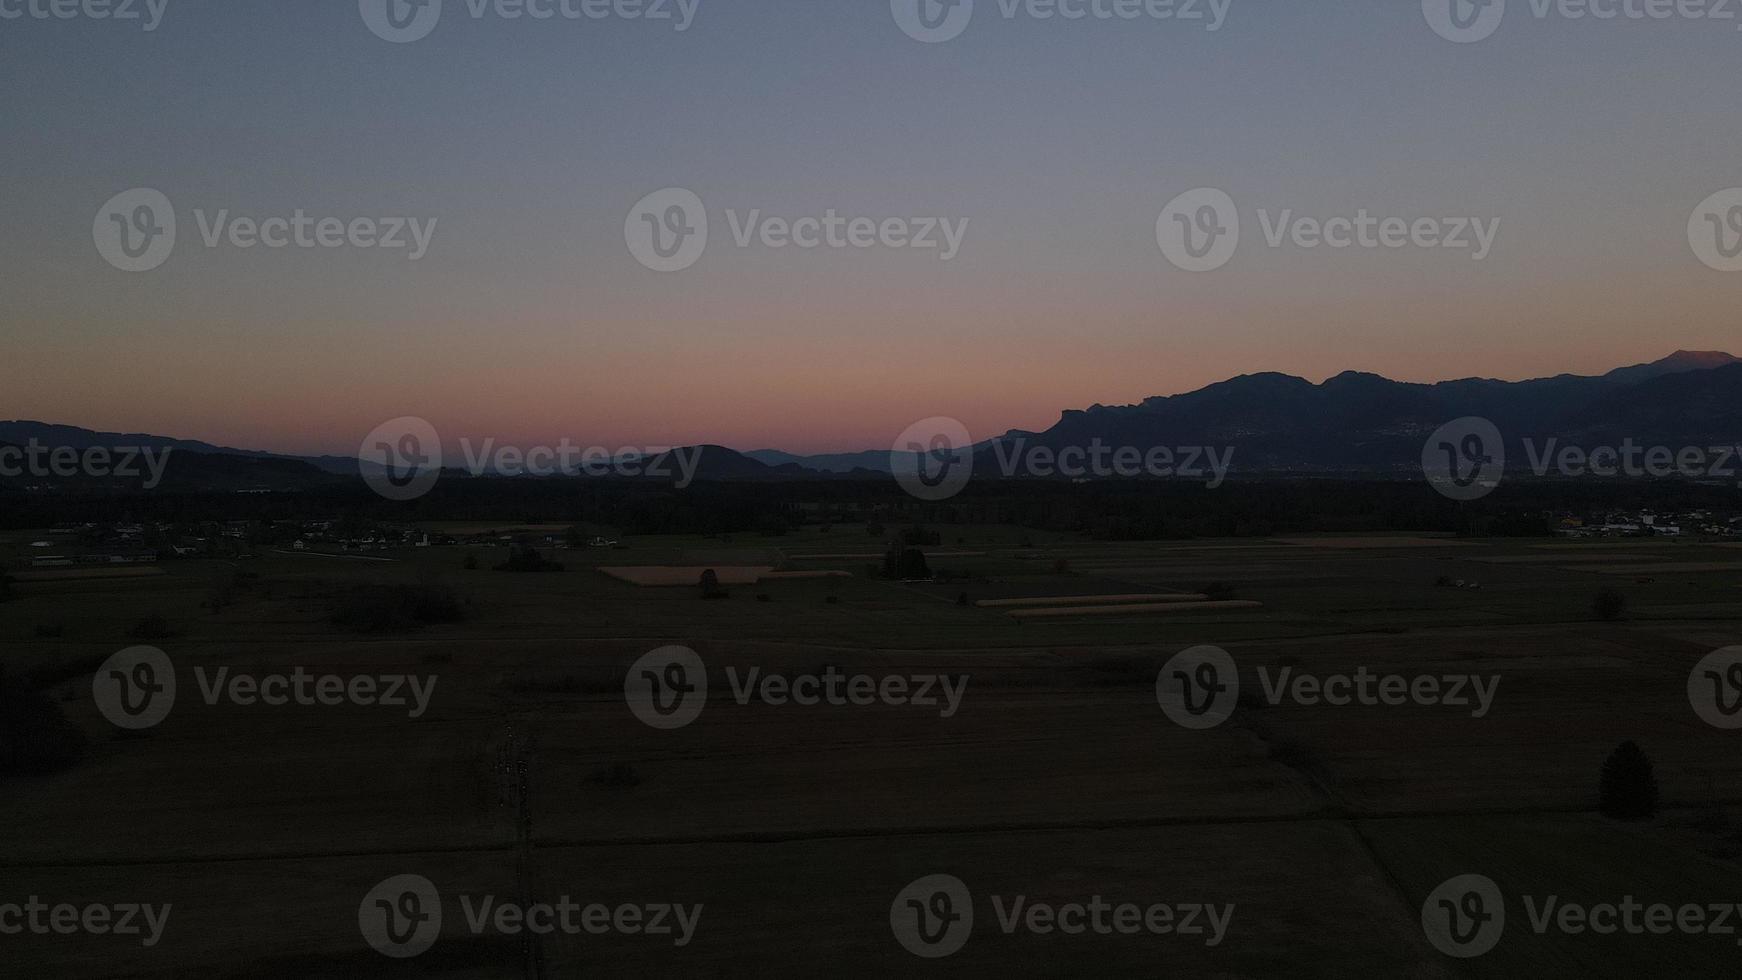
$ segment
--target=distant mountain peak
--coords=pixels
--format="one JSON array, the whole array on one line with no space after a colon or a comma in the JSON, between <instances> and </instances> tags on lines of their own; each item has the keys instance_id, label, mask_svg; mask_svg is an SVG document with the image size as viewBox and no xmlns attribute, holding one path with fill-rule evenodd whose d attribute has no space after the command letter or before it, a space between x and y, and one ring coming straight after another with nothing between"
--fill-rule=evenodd
<instances>
[{"instance_id":1,"label":"distant mountain peak","mask_svg":"<svg viewBox=\"0 0 1742 980\"><path fill-rule=\"evenodd\" d=\"M1679 364L1689 364L1699 368L1706 368L1723 366L1741 361L1742 359L1728 353L1719 351L1701 351L1679 350L1659 363L1672 362Z\"/></svg>"},{"instance_id":2,"label":"distant mountain peak","mask_svg":"<svg viewBox=\"0 0 1742 980\"><path fill-rule=\"evenodd\" d=\"M1608 380L1629 384L1634 384L1664 376L1723 367L1733 364L1742 363L1742 359L1725 352L1679 350L1669 356L1653 362L1618 369L1604 376Z\"/></svg>"}]
</instances>

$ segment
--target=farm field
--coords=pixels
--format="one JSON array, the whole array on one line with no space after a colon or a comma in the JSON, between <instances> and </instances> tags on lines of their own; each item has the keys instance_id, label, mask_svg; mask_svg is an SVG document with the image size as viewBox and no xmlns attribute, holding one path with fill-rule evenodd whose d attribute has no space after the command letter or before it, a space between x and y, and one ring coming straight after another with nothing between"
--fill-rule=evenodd
<instances>
[{"instance_id":1,"label":"farm field","mask_svg":"<svg viewBox=\"0 0 1742 980\"><path fill-rule=\"evenodd\" d=\"M56 901L173 903L161 941L19 936L0 939L9 975L358 976L888 974L929 969L892 937L891 903L910 882L936 873L958 876L974 895L974 933L949 969L1069 975L1086 956L1120 974L1266 976L1284 958L1319 976L1727 975L1738 960L1734 936L1609 937L1536 932L1517 903L1495 954L1469 962L1444 956L1423 936L1421 906L1447 878L1481 873L1508 893L1583 901L1742 902L1742 753L1689 706L1689 673L1702 656L1742 642L1742 574L1723 545L1339 537L1117 544L1011 528L945 527L926 582L874 578L861 527L776 538L643 537L609 548L546 551L561 571L499 572L505 549L461 546L373 552L374 563L272 551L243 561L167 560L143 577L17 577L0 617L5 669L39 678L91 743L81 764L57 776L0 782L0 874L16 892ZM473 935L459 895L515 901L702 904L692 941L645 935ZM993 900L1031 900L1234 905L1225 938L1006 933ZM421 706L207 703L204 684L228 674L415 678L429 696ZM403 963L376 954L359 935L358 904L376 883L403 873L426 876L444 895L441 936L431 953ZM119 731L92 700L92 673L110 654L139 644L161 649L176 665L173 712L146 732ZM1205 644L1224 649L1238 666L1239 700L1225 723L1199 731L1174 723L1158 703L1156 679L1176 653ZM1464 703L1336 704L1266 696L1281 677L1472 675L1487 686ZM624 698L644 654L676 644L705 664L708 700L691 723L667 731L644 724ZM802 704L738 691L801 677L942 678L931 702ZM1653 761L1664 807L1652 820L1619 823L1595 812L1603 760L1630 739ZM727 579L719 600L682 585L650 589L599 571L720 566L816 571L824 554L850 577ZM454 622L359 624L346 613L381 590L447 589L464 610ZM1592 602L1606 588L1625 596L1625 616L1602 622ZM1098 615L1024 619L1009 612L1049 603ZM1169 615L1108 604L1187 596ZM28 558L22 532L0 544L0 562Z\"/></svg>"}]
</instances>

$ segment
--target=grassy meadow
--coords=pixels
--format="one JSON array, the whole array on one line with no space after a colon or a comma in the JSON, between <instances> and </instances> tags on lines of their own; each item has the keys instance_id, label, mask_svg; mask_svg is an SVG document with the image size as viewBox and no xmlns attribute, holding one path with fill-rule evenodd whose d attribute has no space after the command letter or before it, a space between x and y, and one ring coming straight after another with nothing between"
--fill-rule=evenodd
<instances>
[{"instance_id":1,"label":"grassy meadow","mask_svg":"<svg viewBox=\"0 0 1742 980\"><path fill-rule=\"evenodd\" d=\"M90 741L82 763L56 776L0 782L0 867L7 897L173 903L173 917L157 947L118 937L0 936L8 975L353 976L687 975L979 973L1158 975L1295 976L1725 975L1735 971L1735 938L1536 935L1514 906L1500 947L1480 960L1452 960L1429 945L1418 922L1424 897L1455 874L1484 873L1513 894L1556 894L1585 901L1742 902L1742 762L1735 735L1705 725L1687 703L1687 672L1706 653L1742 642L1742 553L1710 544L1354 537L1118 544L998 527L945 527L926 583L874 577L882 546L862 527L766 538L637 538L612 548L546 551L562 571L506 573L504 548L433 547L354 556L272 552L235 562L182 559L131 575L18 575L0 616L6 670L38 677ZM705 905L696 938L684 947L650 936L548 936L535 945L469 933L452 906L434 951L409 962L381 958L358 935L357 902L378 880L406 872L426 875L445 892ZM1227 939L1006 934L983 902L972 940L950 960L916 960L891 938L889 902L912 879L942 871L982 895L1236 904ZM1492 707L1266 704L1258 671L1498 675ZM418 676L436 684L424 715L393 707L205 704L194 671ZM726 672L966 676L960 707L735 704ZM91 700L91 673L110 653L139 643L162 648L177 665L177 706L157 728L130 734L108 725ZM1156 704L1156 669L1174 653L1203 643L1225 648L1241 666L1241 705L1223 726L1200 732L1173 725ZM624 673L641 654L671 643L693 648L709 667L710 700L693 725L667 732L644 726L624 704ZM1596 813L1599 767L1628 738L1654 761L1664 807L1652 820L1619 823ZM722 566L845 571L845 578L761 578L705 600L694 585L635 585L598 567ZM358 628L342 611L375 589L434 587L458 597L460 621ZM1225 607L1036 618L1010 616L1026 600L1205 594L1237 600ZM1609 587L1627 598L1619 622L1593 616L1593 596ZM29 532L0 543L0 560L27 559ZM472 535L496 526L430 525L430 530Z\"/></svg>"}]
</instances>

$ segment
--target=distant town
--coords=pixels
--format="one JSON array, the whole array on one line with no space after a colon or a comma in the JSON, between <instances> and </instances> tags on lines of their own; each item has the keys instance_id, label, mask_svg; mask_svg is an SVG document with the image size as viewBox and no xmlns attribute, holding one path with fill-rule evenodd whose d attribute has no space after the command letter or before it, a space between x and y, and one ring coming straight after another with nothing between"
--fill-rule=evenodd
<instances>
[{"instance_id":1,"label":"distant town","mask_svg":"<svg viewBox=\"0 0 1742 980\"><path fill-rule=\"evenodd\" d=\"M17 566L40 568L100 565L135 565L187 559L252 559L266 553L364 557L397 550L427 548L531 548L564 551L623 547L617 537L601 529L573 526L557 532L548 529L454 534L414 524L332 519L297 521L113 522L63 523L28 541ZM1544 534L1567 538L1662 538L1742 541L1742 512L1707 509L1680 511L1602 509L1586 513L1544 513Z\"/></svg>"},{"instance_id":2,"label":"distant town","mask_svg":"<svg viewBox=\"0 0 1742 980\"><path fill-rule=\"evenodd\" d=\"M55 525L42 537L27 541L26 557L18 564L39 568L103 565L140 565L180 559L252 559L265 552L312 555L357 556L403 549L447 547L494 548L545 548L555 550L607 549L620 546L619 540L575 526L560 532L479 533L459 535L438 532L414 526L353 521L321 520L284 522L263 521L116 523L93 522Z\"/></svg>"}]
</instances>

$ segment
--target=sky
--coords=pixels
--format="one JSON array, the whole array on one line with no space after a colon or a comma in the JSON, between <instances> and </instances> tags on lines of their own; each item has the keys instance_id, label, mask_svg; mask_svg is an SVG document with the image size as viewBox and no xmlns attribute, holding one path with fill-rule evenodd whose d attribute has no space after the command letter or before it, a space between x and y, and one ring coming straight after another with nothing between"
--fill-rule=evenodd
<instances>
[{"instance_id":1,"label":"sky","mask_svg":"<svg viewBox=\"0 0 1742 980\"><path fill-rule=\"evenodd\" d=\"M159 23L31 16L52 0L0 0L0 332L0 415L298 453L350 453L377 424L407 414L430 420L443 435L515 444L722 445L810 452L880 449L919 418L956 417L976 436L1051 426L1063 409L1129 403L1263 370L1321 379L1352 368L1410 381L1602 372L1683 349L1736 349L1742 275L1709 268L1690 244L1689 218L1709 195L1742 185L1742 138L1730 95L1742 48L1738 21L1569 18L1514 0L1494 35L1472 44L1441 38L1414 0L1231 0L1219 29L1183 19L1043 19L982 0L959 37L933 44L910 38L887 0L700 0L689 26L629 17L514 19L449 0L426 38L395 44L373 33L357 0L168 0ZM750 217L824 217L967 221L956 254L913 247L778 248L733 234ZM1289 217L1354 217L1476 219L1494 230L1481 259L1472 248L1271 246L1268 226ZM240 248L218 219L290 217L434 220L427 248ZM1158 244L1157 219L1182 193L1221 189L1240 215L1239 247L1225 266L1200 273L1179 267ZM640 262L625 238L639 201L667 187L693 191L708 215L708 246L693 266L665 273ZM95 243L106 202L139 187L163 193L178 225L173 253L150 272L117 269Z\"/></svg>"}]
</instances>

